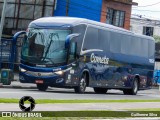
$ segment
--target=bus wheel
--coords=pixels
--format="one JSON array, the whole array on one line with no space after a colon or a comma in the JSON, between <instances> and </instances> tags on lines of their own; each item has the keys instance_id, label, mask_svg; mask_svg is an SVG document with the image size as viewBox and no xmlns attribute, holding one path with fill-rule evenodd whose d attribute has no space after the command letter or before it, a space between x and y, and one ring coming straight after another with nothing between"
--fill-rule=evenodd
<instances>
[{"instance_id":1,"label":"bus wheel","mask_svg":"<svg viewBox=\"0 0 160 120\"><path fill-rule=\"evenodd\" d=\"M76 93L84 93L86 88L87 83L86 82L86 74L83 74L79 82L79 86L78 86L74 88Z\"/></svg>"},{"instance_id":2,"label":"bus wheel","mask_svg":"<svg viewBox=\"0 0 160 120\"><path fill-rule=\"evenodd\" d=\"M39 91L46 91L48 87L48 85L42 84L37 84L37 87Z\"/></svg>"},{"instance_id":3,"label":"bus wheel","mask_svg":"<svg viewBox=\"0 0 160 120\"><path fill-rule=\"evenodd\" d=\"M105 94L108 90L109 89L103 88L94 88L94 92L98 94Z\"/></svg>"},{"instance_id":4,"label":"bus wheel","mask_svg":"<svg viewBox=\"0 0 160 120\"><path fill-rule=\"evenodd\" d=\"M132 88L130 89L124 89L123 92L125 95L136 95L138 91L138 79L136 78L135 77Z\"/></svg>"}]
</instances>

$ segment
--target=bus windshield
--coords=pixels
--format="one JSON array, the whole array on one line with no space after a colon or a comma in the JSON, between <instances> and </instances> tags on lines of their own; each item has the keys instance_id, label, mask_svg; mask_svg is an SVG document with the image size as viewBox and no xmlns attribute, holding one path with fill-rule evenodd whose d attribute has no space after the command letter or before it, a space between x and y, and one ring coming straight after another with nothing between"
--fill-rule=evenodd
<instances>
[{"instance_id":1,"label":"bus windshield","mask_svg":"<svg viewBox=\"0 0 160 120\"><path fill-rule=\"evenodd\" d=\"M26 35L24 39L25 39L23 44L22 51L22 58L23 60L28 62L31 63L44 65L47 64L52 64L65 63L66 61L67 52L67 48L65 48L65 43L67 35L69 35L71 31L70 30L52 29L38 29L30 28Z\"/></svg>"}]
</instances>

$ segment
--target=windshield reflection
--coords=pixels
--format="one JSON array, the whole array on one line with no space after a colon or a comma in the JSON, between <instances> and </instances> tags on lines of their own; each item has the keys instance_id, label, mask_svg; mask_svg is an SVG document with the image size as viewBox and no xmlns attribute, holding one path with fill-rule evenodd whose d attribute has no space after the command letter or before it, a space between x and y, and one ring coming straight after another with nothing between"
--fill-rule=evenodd
<instances>
[{"instance_id":1,"label":"windshield reflection","mask_svg":"<svg viewBox=\"0 0 160 120\"><path fill-rule=\"evenodd\" d=\"M70 30L64 30L46 29L29 29L29 31L26 36L24 42L22 49L22 59L26 61L31 63L42 64L51 64L62 63L66 62L67 49L65 47L65 42L67 35L71 34L70 33Z\"/></svg>"}]
</instances>

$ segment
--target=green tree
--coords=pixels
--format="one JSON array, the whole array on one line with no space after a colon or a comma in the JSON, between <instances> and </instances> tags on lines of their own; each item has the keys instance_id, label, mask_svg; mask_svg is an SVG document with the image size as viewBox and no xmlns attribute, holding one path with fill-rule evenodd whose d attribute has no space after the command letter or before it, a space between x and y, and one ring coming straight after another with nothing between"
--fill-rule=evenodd
<instances>
[{"instance_id":1,"label":"green tree","mask_svg":"<svg viewBox=\"0 0 160 120\"><path fill-rule=\"evenodd\" d=\"M156 35L152 36L154 37L156 43L160 43L160 36Z\"/></svg>"}]
</instances>

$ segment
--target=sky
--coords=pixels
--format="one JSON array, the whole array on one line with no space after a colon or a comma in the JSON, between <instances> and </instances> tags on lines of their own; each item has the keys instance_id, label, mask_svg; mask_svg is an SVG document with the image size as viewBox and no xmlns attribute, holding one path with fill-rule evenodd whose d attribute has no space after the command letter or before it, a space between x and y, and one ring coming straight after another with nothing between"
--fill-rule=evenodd
<instances>
[{"instance_id":1,"label":"sky","mask_svg":"<svg viewBox=\"0 0 160 120\"><path fill-rule=\"evenodd\" d=\"M143 17L155 19L156 20L160 20L160 0L133 0L133 2L137 2L139 7L133 6L132 7L132 14L136 14L144 16Z\"/></svg>"}]
</instances>

